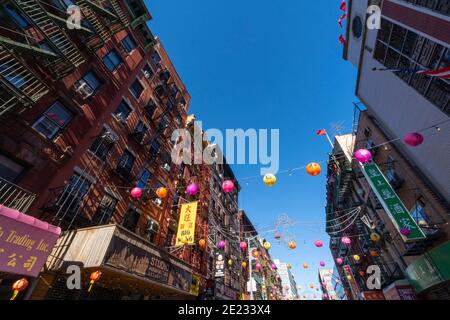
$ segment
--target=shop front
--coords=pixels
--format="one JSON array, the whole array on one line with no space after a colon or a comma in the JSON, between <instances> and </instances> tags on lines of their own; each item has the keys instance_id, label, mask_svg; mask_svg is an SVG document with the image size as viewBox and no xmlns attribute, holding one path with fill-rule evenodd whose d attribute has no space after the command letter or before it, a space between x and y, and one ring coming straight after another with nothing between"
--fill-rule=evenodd
<instances>
[{"instance_id":1,"label":"shop front","mask_svg":"<svg viewBox=\"0 0 450 320\"><path fill-rule=\"evenodd\" d=\"M406 277L419 297L423 299L429 299L450 300L450 241L449 241L427 252L418 258L414 263L410 264L406 270Z\"/></svg>"},{"instance_id":2,"label":"shop front","mask_svg":"<svg viewBox=\"0 0 450 320\"><path fill-rule=\"evenodd\" d=\"M181 260L162 250L146 240L117 225L108 225L73 231L62 237L55 248L54 255L47 263L49 271L43 277L45 281L41 282L32 299L151 299L196 299L200 291L200 277L194 274L191 267ZM68 277L67 268L72 265L81 265L82 274L81 289L70 290L66 284ZM88 292L89 280L89 275L96 271L101 271L101 277L96 283L91 292Z\"/></svg>"},{"instance_id":3,"label":"shop front","mask_svg":"<svg viewBox=\"0 0 450 320\"><path fill-rule=\"evenodd\" d=\"M0 300L10 299L12 295L12 288L13 283L24 277L29 285L20 294L17 299L23 298L34 285L34 283L61 233L61 229L3 205L0 205Z\"/></svg>"}]
</instances>

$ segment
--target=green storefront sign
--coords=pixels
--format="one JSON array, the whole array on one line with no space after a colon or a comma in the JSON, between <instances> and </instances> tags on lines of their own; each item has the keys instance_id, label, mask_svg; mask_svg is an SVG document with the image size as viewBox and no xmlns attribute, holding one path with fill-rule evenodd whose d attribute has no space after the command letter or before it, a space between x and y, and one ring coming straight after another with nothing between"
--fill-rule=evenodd
<instances>
[{"instance_id":1,"label":"green storefront sign","mask_svg":"<svg viewBox=\"0 0 450 320\"><path fill-rule=\"evenodd\" d=\"M419 293L437 284L450 280L450 242L448 242L434 249L419 257L419 259L410 265L406 270L405 274L408 280L414 288L417 293Z\"/></svg>"},{"instance_id":2,"label":"green storefront sign","mask_svg":"<svg viewBox=\"0 0 450 320\"><path fill-rule=\"evenodd\" d=\"M401 235L405 242L427 238L418 225L383 174L375 163L369 163L362 166L363 172L368 182L395 226L399 232L402 228L406 228L410 230L410 232L408 236Z\"/></svg>"}]
</instances>

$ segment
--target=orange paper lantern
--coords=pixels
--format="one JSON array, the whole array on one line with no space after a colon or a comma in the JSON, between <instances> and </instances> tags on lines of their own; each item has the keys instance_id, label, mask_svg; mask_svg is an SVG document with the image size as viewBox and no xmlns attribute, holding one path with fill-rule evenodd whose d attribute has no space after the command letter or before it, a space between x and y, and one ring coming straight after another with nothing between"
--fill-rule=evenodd
<instances>
[{"instance_id":1,"label":"orange paper lantern","mask_svg":"<svg viewBox=\"0 0 450 320\"><path fill-rule=\"evenodd\" d=\"M291 249L296 249L297 246L295 242L294 241L290 241L292 242L289 242L288 247Z\"/></svg>"},{"instance_id":2,"label":"orange paper lantern","mask_svg":"<svg viewBox=\"0 0 450 320\"><path fill-rule=\"evenodd\" d=\"M258 258L260 256L260 252L257 250L253 250L252 253L253 257Z\"/></svg>"},{"instance_id":3,"label":"orange paper lantern","mask_svg":"<svg viewBox=\"0 0 450 320\"><path fill-rule=\"evenodd\" d=\"M206 245L206 240L202 239L200 239L198 243L201 248L204 248Z\"/></svg>"},{"instance_id":4,"label":"orange paper lantern","mask_svg":"<svg viewBox=\"0 0 450 320\"><path fill-rule=\"evenodd\" d=\"M91 291L94 284L96 282L100 280L102 273L101 271L96 271L92 273L91 272L90 279L90 285L88 291L89 292Z\"/></svg>"},{"instance_id":5,"label":"orange paper lantern","mask_svg":"<svg viewBox=\"0 0 450 320\"><path fill-rule=\"evenodd\" d=\"M241 265L243 266L241 267L245 269L246 267L247 269L247 262L243 261Z\"/></svg>"},{"instance_id":6,"label":"orange paper lantern","mask_svg":"<svg viewBox=\"0 0 450 320\"><path fill-rule=\"evenodd\" d=\"M161 187L156 190L156 195L161 199L166 198L168 194L168 190L166 188L162 187Z\"/></svg>"},{"instance_id":7,"label":"orange paper lantern","mask_svg":"<svg viewBox=\"0 0 450 320\"><path fill-rule=\"evenodd\" d=\"M25 278L23 278L19 280L15 281L12 287L13 291L13 294L10 300L15 300L15 299L19 293L27 289L27 288L29 284L28 280Z\"/></svg>"},{"instance_id":8,"label":"orange paper lantern","mask_svg":"<svg viewBox=\"0 0 450 320\"><path fill-rule=\"evenodd\" d=\"M319 164L315 163L311 163L307 165L306 170L309 175L314 176L318 176L321 172L321 168Z\"/></svg>"}]
</instances>

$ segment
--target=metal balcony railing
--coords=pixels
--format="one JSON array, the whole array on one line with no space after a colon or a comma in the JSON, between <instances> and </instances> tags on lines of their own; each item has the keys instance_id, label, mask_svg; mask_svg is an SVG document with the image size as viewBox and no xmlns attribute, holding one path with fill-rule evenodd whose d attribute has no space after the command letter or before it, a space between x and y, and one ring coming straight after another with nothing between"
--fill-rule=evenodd
<instances>
[{"instance_id":1,"label":"metal balcony railing","mask_svg":"<svg viewBox=\"0 0 450 320\"><path fill-rule=\"evenodd\" d=\"M0 204L9 208L17 210L24 213L28 210L36 198L36 195L0 177Z\"/></svg>"},{"instance_id":2,"label":"metal balcony railing","mask_svg":"<svg viewBox=\"0 0 450 320\"><path fill-rule=\"evenodd\" d=\"M92 8L92 4L90 1L84 0L77 0L76 3L80 8L83 15L89 22L96 32L96 33L103 43L107 42L111 37L111 35L107 28L102 22L96 14Z\"/></svg>"},{"instance_id":3,"label":"metal balcony railing","mask_svg":"<svg viewBox=\"0 0 450 320\"><path fill-rule=\"evenodd\" d=\"M0 43L0 85L3 89L0 95L0 116L13 108L18 100L27 107L33 104L37 101L49 91L46 85L25 66L17 56L7 49L4 45Z\"/></svg>"},{"instance_id":4,"label":"metal balcony railing","mask_svg":"<svg viewBox=\"0 0 450 320\"><path fill-rule=\"evenodd\" d=\"M17 6L28 16L35 26L49 40L49 44L61 57L53 62L52 65L56 67L62 68L59 72L59 76L63 76L73 69L72 68L80 65L86 61L79 50L66 34L51 17L47 14L47 10L41 5L40 1L36 0L14 0Z\"/></svg>"}]
</instances>

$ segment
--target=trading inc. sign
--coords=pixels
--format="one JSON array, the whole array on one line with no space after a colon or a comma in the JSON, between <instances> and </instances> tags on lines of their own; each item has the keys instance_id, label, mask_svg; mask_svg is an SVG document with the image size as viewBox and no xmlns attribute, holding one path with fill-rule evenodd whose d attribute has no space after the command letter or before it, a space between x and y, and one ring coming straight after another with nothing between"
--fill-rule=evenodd
<instances>
[{"instance_id":1,"label":"trading inc. sign","mask_svg":"<svg viewBox=\"0 0 450 320\"><path fill-rule=\"evenodd\" d=\"M379 168L375 163L369 163L362 166L363 172L367 180L386 212L399 232L403 228L407 228L410 232L408 236L400 234L405 242L423 239L427 237L426 236L413 218L403 203L393 189Z\"/></svg>"}]
</instances>

